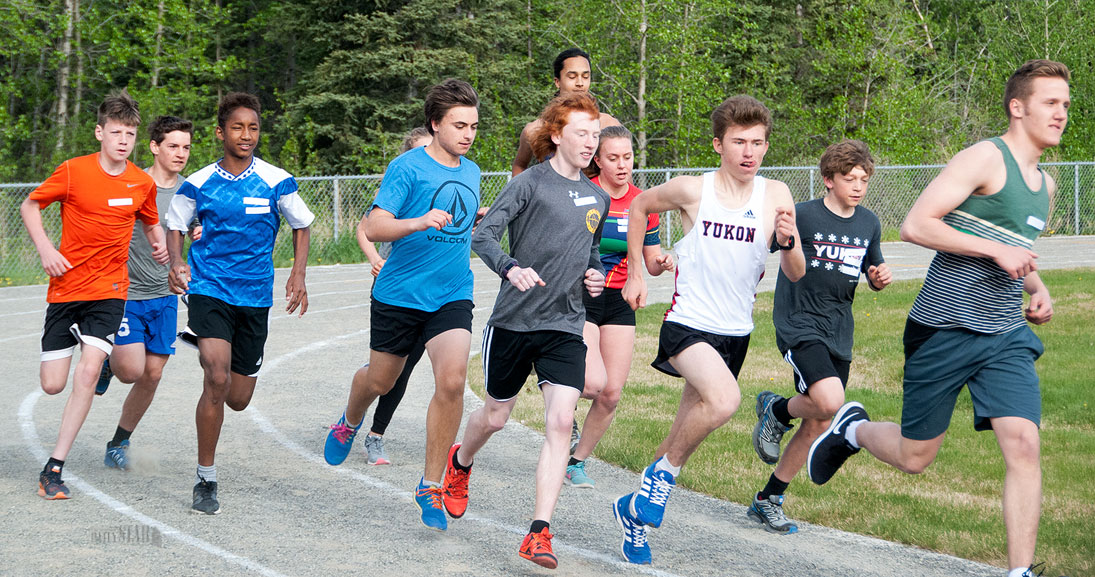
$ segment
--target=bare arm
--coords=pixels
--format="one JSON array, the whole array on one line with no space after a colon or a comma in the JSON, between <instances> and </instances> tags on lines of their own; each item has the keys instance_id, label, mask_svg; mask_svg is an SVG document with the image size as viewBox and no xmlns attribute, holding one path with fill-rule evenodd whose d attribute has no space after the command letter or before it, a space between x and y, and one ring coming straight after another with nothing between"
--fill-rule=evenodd
<instances>
[{"instance_id":1,"label":"bare arm","mask_svg":"<svg viewBox=\"0 0 1095 577\"><path fill-rule=\"evenodd\" d=\"M658 276L666 271L671 271L675 269L675 261L674 256L670 253L663 253L660 245L645 245L642 250L643 259L648 272L653 276Z\"/></svg>"},{"instance_id":2,"label":"bare arm","mask_svg":"<svg viewBox=\"0 0 1095 577\"><path fill-rule=\"evenodd\" d=\"M512 163L511 170L511 176L515 176L527 169L531 162L533 153L530 142L532 133L539 125L538 121L532 121L525 125L521 132L519 139L519 147L515 158Z\"/></svg>"},{"instance_id":3,"label":"bare arm","mask_svg":"<svg viewBox=\"0 0 1095 577\"><path fill-rule=\"evenodd\" d=\"M1006 245L959 231L944 223L941 219L960 205L972 194L979 191L994 192L999 188L993 180L994 175L1001 173L1003 160L1001 154L991 143L983 142L966 149L956 155L922 193L911 209L901 227L901 239L934 250L974 257L992 258L1013 280L1022 277L1036 269L1037 254L1028 249Z\"/></svg>"},{"instance_id":4,"label":"bare arm","mask_svg":"<svg viewBox=\"0 0 1095 577\"><path fill-rule=\"evenodd\" d=\"M310 227L305 227L293 230L293 239L294 259L292 268L286 286L286 300L288 304L285 310L291 314L300 306L300 312L298 317L304 315L308 308L308 300L305 279L305 275L310 243Z\"/></svg>"},{"instance_id":5,"label":"bare arm","mask_svg":"<svg viewBox=\"0 0 1095 577\"><path fill-rule=\"evenodd\" d=\"M1031 295L1027 309L1024 311L1026 319L1030 322L1037 325L1045 324L1051 320L1053 313L1052 299L1048 290L1037 272L1030 272L1024 279L1024 290Z\"/></svg>"},{"instance_id":6,"label":"bare arm","mask_svg":"<svg viewBox=\"0 0 1095 577\"><path fill-rule=\"evenodd\" d=\"M432 209L424 215L416 218L406 219L397 219L394 214L378 207L374 207L366 216L365 231L368 239L378 242L392 242L415 232L423 231L431 228L440 230L452 222L452 215L440 209Z\"/></svg>"},{"instance_id":7,"label":"bare arm","mask_svg":"<svg viewBox=\"0 0 1095 577\"><path fill-rule=\"evenodd\" d=\"M377 250L374 242L369 239L365 230L367 215L363 215L356 228L356 236L359 246L365 255L371 265L371 272L374 277L378 275L385 262Z\"/></svg>"},{"instance_id":8,"label":"bare arm","mask_svg":"<svg viewBox=\"0 0 1095 577\"><path fill-rule=\"evenodd\" d=\"M167 235L166 242L169 258L170 267L169 272L169 286L172 291L180 294L185 293L188 289L188 284L190 280L190 270L188 265L182 256L182 251L184 232L173 230Z\"/></svg>"},{"instance_id":9,"label":"bare arm","mask_svg":"<svg viewBox=\"0 0 1095 577\"><path fill-rule=\"evenodd\" d=\"M789 250L779 250L781 270L788 279L795 283L805 275L805 260L796 223L795 206L789 190L785 183L769 179L767 192L771 203L772 209L769 214L774 222L772 236L769 240L769 245L774 241L781 246L785 246L793 240L793 248Z\"/></svg>"},{"instance_id":10,"label":"bare arm","mask_svg":"<svg viewBox=\"0 0 1095 577\"><path fill-rule=\"evenodd\" d=\"M20 212L25 226L32 241L40 256L41 263L46 273L52 277L60 276L72 268L71 264L53 245L45 231L41 216L41 208L39 202L28 197L20 204Z\"/></svg>"},{"instance_id":11,"label":"bare arm","mask_svg":"<svg viewBox=\"0 0 1095 577\"><path fill-rule=\"evenodd\" d=\"M152 248L152 256L155 261L161 264L166 264L170 261L170 256L167 249L165 235L162 226L157 223L152 225L146 224L143 225L145 234Z\"/></svg>"},{"instance_id":12,"label":"bare arm","mask_svg":"<svg viewBox=\"0 0 1095 577\"><path fill-rule=\"evenodd\" d=\"M702 183L700 181L701 177L687 176L679 176L662 185L651 188L635 197L629 208L627 243L628 261L632 263L643 262L644 239L649 215L674 210L680 210L687 231L698 208ZM634 310L646 306L647 290L642 267L630 265L622 296Z\"/></svg>"}]
</instances>

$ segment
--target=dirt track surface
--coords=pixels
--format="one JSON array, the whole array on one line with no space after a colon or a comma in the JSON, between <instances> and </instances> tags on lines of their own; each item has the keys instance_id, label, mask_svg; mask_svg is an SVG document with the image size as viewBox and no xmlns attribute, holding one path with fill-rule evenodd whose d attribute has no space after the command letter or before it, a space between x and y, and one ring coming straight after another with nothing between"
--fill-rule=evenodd
<instances>
[{"instance_id":1,"label":"dirt track surface","mask_svg":"<svg viewBox=\"0 0 1095 577\"><path fill-rule=\"evenodd\" d=\"M672 497L664 526L650 534L654 566L626 565L619 555L620 533L610 511L612 499L637 487L638 475L595 462L596 490L564 488L552 526L560 568L553 572L532 565L515 554L532 512L534 469L542 436L512 422L477 457L469 513L442 534L423 528L410 497L423 463L425 410L433 385L426 363L418 370L388 431L386 447L395 466L370 467L358 445L342 467L328 467L321 458L325 427L337 418L345 402L351 374L367 358L370 281L367 266L312 267L307 275L312 308L303 319L291 318L275 306L263 371L250 409L226 415L217 460L222 513L216 516L193 515L189 510L196 458L194 408L202 385L195 351L182 348L168 364L156 400L132 438L135 469L127 474L102 466L105 443L112 436L128 386L114 382L106 395L97 399L66 463L65 477L74 498L50 503L36 496L36 477L53 445L67 392L50 398L37 385L39 341L45 305L43 286L0 289L0 363L9 377L0 382L3 399L0 437L5 457L0 464L3 521L0 525L0 573L7 575L198 575L402 575L427 577L469 575L737 575L1000 576L1001 569L804 523L799 534L777 538L746 519L744 507L677 488ZM1095 266L1095 237L1041 239L1036 246L1042 268ZM898 278L922 277L931 253L903 243L890 243L883 249ZM499 281L476 260L476 302L473 347L476 351ZM652 285L652 300L666 301L672 293L666 277ZM281 302L285 271L279 271L274 302ZM465 414L480 402L467 392ZM769 289L776 275L770 270L761 289Z\"/></svg>"}]
</instances>

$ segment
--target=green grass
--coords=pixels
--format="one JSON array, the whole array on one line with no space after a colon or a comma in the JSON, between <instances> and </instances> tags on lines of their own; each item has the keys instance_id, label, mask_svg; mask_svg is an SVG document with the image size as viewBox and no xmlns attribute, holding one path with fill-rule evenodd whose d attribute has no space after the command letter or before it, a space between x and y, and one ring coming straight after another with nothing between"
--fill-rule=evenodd
<instances>
[{"instance_id":1,"label":"green grass","mask_svg":"<svg viewBox=\"0 0 1095 577\"><path fill-rule=\"evenodd\" d=\"M824 487L813 486L802 472L791 484L786 510L791 518L917 546L1005 567L1006 548L1000 501L1005 467L992 433L976 433L972 427L972 405L968 392L962 392L950 430L936 461L922 476L905 475L864 454L855 457ZM1095 575L1095 537L1090 520L1095 514L1095 423L1090 359L1095 357L1095 299L1092 292L1095 269L1042 272L1056 304L1053 322L1033 329L1045 343L1046 353L1038 362L1043 396L1042 449L1044 502L1037 557L1048 562L1054 575ZM777 352L771 320L772 294L759 294L754 313L756 326L740 379L744 399L737 415L709 437L683 469L679 482L690 489L743 504L763 486L773 468L763 465L752 450L753 400L759 391L770 388L787 396L793 392L789 369ZM594 453L597 457L637 472L649 462L658 443L665 437L677 408L682 382L650 369L665 304L639 311L635 359L614 423ZM903 354L901 338L907 312L921 285L919 280L894 284L879 294L861 289L854 310L857 325L855 355L847 397L864 403L875 420L900 421ZM542 430L542 399L534 386L527 386L521 394L512 418ZM469 383L482 396L481 364L469 364Z\"/></svg>"}]
</instances>

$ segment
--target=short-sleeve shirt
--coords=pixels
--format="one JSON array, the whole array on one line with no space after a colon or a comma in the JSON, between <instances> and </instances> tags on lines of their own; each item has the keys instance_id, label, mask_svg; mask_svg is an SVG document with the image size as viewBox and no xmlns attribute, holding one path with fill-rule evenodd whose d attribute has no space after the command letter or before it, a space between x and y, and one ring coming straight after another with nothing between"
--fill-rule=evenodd
<instances>
[{"instance_id":1,"label":"short-sleeve shirt","mask_svg":"<svg viewBox=\"0 0 1095 577\"><path fill-rule=\"evenodd\" d=\"M810 341L819 341L825 344L833 356L844 360L852 360L854 322L852 305L861 274L884 262L880 247L881 229L877 216L867 208L858 205L851 217L841 217L830 211L821 198L796 204L796 219L806 263L806 275L797 282L790 282L781 270L777 279L773 316L779 350L785 352L798 344Z\"/></svg>"},{"instance_id":2,"label":"short-sleeve shirt","mask_svg":"<svg viewBox=\"0 0 1095 577\"><path fill-rule=\"evenodd\" d=\"M156 186L152 178L131 162L127 161L125 170L117 176L106 173L99 163L97 153L68 160L60 165L48 179L31 192L29 198L38 202L42 210L54 202L61 202L62 235L59 251L73 267L63 275L50 278L46 302L53 303L127 298L129 282L127 265L129 244L135 220L151 225L159 221L155 198Z\"/></svg>"},{"instance_id":3,"label":"short-sleeve shirt","mask_svg":"<svg viewBox=\"0 0 1095 577\"><path fill-rule=\"evenodd\" d=\"M129 247L129 260L128 265L130 282L128 300L133 301L148 300L173 294L168 285L169 265L156 262L152 255L152 248L141 223L137 223L134 227ZM157 185L156 203L166 235L168 231L165 221L172 198L185 180L179 175L174 186L166 188Z\"/></svg>"},{"instance_id":4,"label":"short-sleeve shirt","mask_svg":"<svg viewBox=\"0 0 1095 577\"><path fill-rule=\"evenodd\" d=\"M274 272L272 255L281 217L294 229L307 228L315 218L298 194L296 181L289 173L258 158L253 158L251 166L238 175L233 175L222 168L218 162L208 165L187 178L172 200L167 220L170 230L185 232L196 214L203 227L201 238L190 245L189 258L191 270L190 293L213 297L235 306L271 307Z\"/></svg>"},{"instance_id":5,"label":"short-sleeve shirt","mask_svg":"<svg viewBox=\"0 0 1095 577\"><path fill-rule=\"evenodd\" d=\"M601 262L606 272L606 288L622 289L626 282L628 266L627 253L627 240L629 209L631 202L642 191L629 182L627 192L620 198L612 198L608 213L604 221L600 245ZM644 246L655 246L660 244L659 214L653 213L648 216ZM600 186L599 176L592 178L593 183Z\"/></svg>"},{"instance_id":6,"label":"short-sleeve shirt","mask_svg":"<svg viewBox=\"0 0 1095 577\"><path fill-rule=\"evenodd\" d=\"M445 304L461 300L472 300L474 280L470 267L471 234L480 202L480 168L473 162L461 156L459 167L445 166L433 159L422 146L400 155L388 165L373 206L391 213L398 219L415 219L436 208L452 214L452 222L440 230L429 229L412 233L393 242L391 252L375 282L372 294L381 303L429 312L437 311Z\"/></svg>"}]
</instances>

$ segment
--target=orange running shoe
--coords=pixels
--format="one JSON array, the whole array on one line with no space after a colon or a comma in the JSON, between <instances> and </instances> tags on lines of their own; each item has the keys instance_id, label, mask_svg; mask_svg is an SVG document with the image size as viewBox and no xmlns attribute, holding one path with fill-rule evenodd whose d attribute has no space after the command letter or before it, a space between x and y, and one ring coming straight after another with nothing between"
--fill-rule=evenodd
<instances>
[{"instance_id":1,"label":"orange running shoe","mask_svg":"<svg viewBox=\"0 0 1095 577\"><path fill-rule=\"evenodd\" d=\"M538 533L528 533L524 539L519 549L520 556L546 568L553 569L557 567L558 563L557 559L552 550L551 540L553 536L546 527Z\"/></svg>"},{"instance_id":2,"label":"orange running shoe","mask_svg":"<svg viewBox=\"0 0 1095 577\"><path fill-rule=\"evenodd\" d=\"M452 518L460 518L466 513L469 497L469 489L470 467L466 471L456 468L453 464L455 455L461 444L456 442L450 449L444 479L442 483L444 508Z\"/></svg>"}]
</instances>

